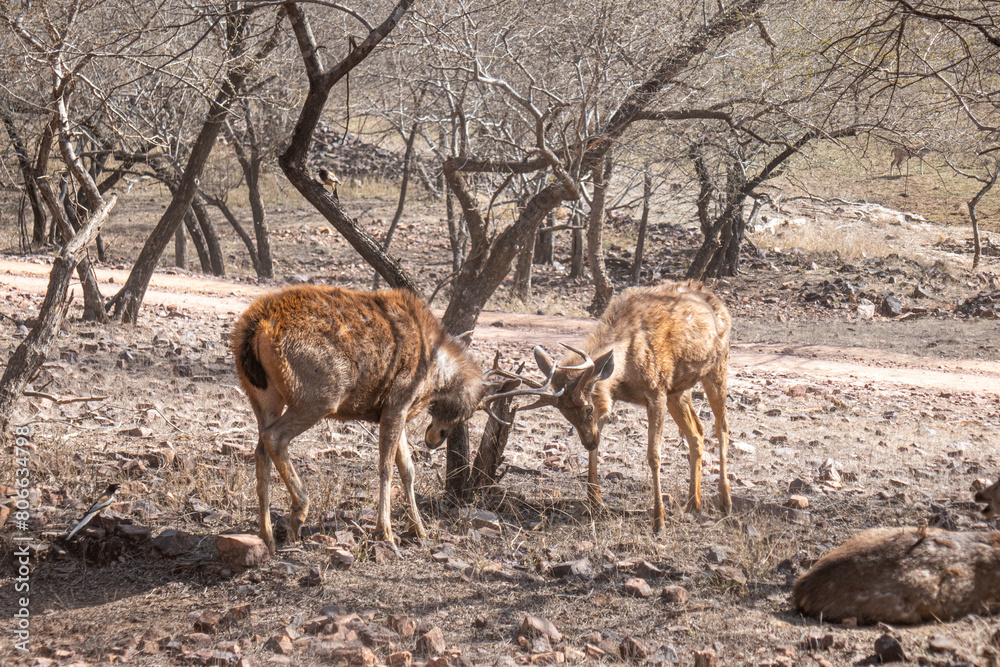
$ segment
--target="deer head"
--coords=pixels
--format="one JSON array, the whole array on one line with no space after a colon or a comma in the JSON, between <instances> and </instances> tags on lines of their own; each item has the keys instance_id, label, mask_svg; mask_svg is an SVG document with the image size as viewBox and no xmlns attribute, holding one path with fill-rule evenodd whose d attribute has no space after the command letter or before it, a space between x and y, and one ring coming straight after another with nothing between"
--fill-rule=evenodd
<instances>
[{"instance_id":1,"label":"deer head","mask_svg":"<svg viewBox=\"0 0 1000 667\"><path fill-rule=\"evenodd\" d=\"M521 380L528 385L527 389L517 389L488 396L483 403L511 396L533 395L538 397L535 402L518 409L525 410L546 406L556 407L576 429L585 448L591 452L599 446L601 432L611 407L611 399L595 391L597 383L608 379L614 371L614 349L593 360L587 352L563 343L564 347L582 357L583 363L570 366L557 366L540 346L535 346L533 352L536 363L547 379L541 386L515 374L505 374Z\"/></svg>"}]
</instances>

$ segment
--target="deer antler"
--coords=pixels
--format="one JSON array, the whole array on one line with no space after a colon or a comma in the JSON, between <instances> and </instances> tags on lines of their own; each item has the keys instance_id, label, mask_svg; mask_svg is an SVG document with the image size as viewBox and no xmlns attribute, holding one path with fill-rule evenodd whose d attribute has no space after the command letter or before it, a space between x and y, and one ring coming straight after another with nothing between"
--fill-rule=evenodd
<instances>
[{"instance_id":1,"label":"deer antler","mask_svg":"<svg viewBox=\"0 0 1000 667\"><path fill-rule=\"evenodd\" d=\"M494 360L494 366L486 375L496 375L518 383L513 389L496 393L484 397L481 403L482 409L493 418L502 423L506 423L495 415L487 406L495 401L525 395L539 396L539 400L520 409L530 409L544 405L551 405L555 399L562 395L564 390L552 391L551 384L555 371L555 366L551 368L547 377L541 385L524 377L520 374L524 367L523 362L516 374L499 368L499 351ZM526 389L518 388L521 384L529 385Z\"/></svg>"},{"instance_id":2,"label":"deer antler","mask_svg":"<svg viewBox=\"0 0 1000 667\"><path fill-rule=\"evenodd\" d=\"M581 364L574 366L563 366L563 370L584 370L594 367L594 362L587 352L575 347L569 345L565 343L560 342L560 345L584 358L584 360Z\"/></svg>"}]
</instances>

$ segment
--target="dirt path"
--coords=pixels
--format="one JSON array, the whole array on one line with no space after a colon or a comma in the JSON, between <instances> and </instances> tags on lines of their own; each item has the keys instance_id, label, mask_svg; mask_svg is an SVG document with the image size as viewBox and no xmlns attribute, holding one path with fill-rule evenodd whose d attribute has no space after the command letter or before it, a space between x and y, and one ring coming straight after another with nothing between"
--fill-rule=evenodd
<instances>
[{"instance_id":1,"label":"dirt path","mask_svg":"<svg viewBox=\"0 0 1000 667\"><path fill-rule=\"evenodd\" d=\"M897 354L861 348L840 348L812 345L791 347L783 344L761 343L737 343L732 346L732 372L765 373L792 381L833 380L847 384L872 384L889 386L909 386L944 392L968 392L1000 395L1000 363L976 360L955 360ZM146 295L145 304L231 314L240 313L254 297L269 289L258 285L182 274L159 272L154 275ZM572 343L580 339L592 324L588 319L492 312L483 312L476 334L478 342L524 346L539 344L553 348L561 341ZM0 297L14 293L42 295L46 289L50 265L42 262L0 259ZM104 295L112 295L128 277L128 271L102 268L96 271Z\"/></svg>"}]
</instances>

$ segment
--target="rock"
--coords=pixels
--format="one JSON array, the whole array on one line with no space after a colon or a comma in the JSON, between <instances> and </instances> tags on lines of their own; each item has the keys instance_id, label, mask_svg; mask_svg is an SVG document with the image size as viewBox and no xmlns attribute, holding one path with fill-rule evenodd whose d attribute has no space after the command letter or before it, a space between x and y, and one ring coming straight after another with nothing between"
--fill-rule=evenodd
<instances>
[{"instance_id":1,"label":"rock","mask_svg":"<svg viewBox=\"0 0 1000 667\"><path fill-rule=\"evenodd\" d=\"M355 556L348 550L341 548L327 549L330 556L330 561L333 566L339 569L346 569L353 565L356 560Z\"/></svg>"},{"instance_id":2,"label":"rock","mask_svg":"<svg viewBox=\"0 0 1000 667\"><path fill-rule=\"evenodd\" d=\"M548 665L561 664L565 662L565 654L561 651L550 652L532 655L529 660L529 664L534 665Z\"/></svg>"},{"instance_id":3,"label":"rock","mask_svg":"<svg viewBox=\"0 0 1000 667\"><path fill-rule=\"evenodd\" d=\"M166 557L175 557L193 549L195 545L195 537L187 532L175 529L168 529L161 532L156 538L152 540L152 545L154 553Z\"/></svg>"},{"instance_id":4,"label":"rock","mask_svg":"<svg viewBox=\"0 0 1000 667\"><path fill-rule=\"evenodd\" d=\"M251 605L248 603L229 609L225 614L223 614L219 624L223 628L227 628L244 621L250 620L251 616Z\"/></svg>"},{"instance_id":5,"label":"rock","mask_svg":"<svg viewBox=\"0 0 1000 667\"><path fill-rule=\"evenodd\" d=\"M718 659L716 651L712 648L708 648L703 650L693 650L694 660L694 667L718 667Z\"/></svg>"},{"instance_id":6,"label":"rock","mask_svg":"<svg viewBox=\"0 0 1000 667\"><path fill-rule=\"evenodd\" d=\"M713 570L716 576L725 583L734 583L743 586L748 582L747 577L743 570L737 567L723 565L714 568Z\"/></svg>"},{"instance_id":7,"label":"rock","mask_svg":"<svg viewBox=\"0 0 1000 667\"><path fill-rule=\"evenodd\" d=\"M387 626L399 635L400 637L405 639L413 636L416 629L416 622L408 616L397 614L388 615L387 622Z\"/></svg>"},{"instance_id":8,"label":"rock","mask_svg":"<svg viewBox=\"0 0 1000 667\"><path fill-rule=\"evenodd\" d=\"M320 586L323 582L322 572L318 566L312 566L306 575L300 578L298 583L302 587L309 587Z\"/></svg>"},{"instance_id":9,"label":"rock","mask_svg":"<svg viewBox=\"0 0 1000 667\"><path fill-rule=\"evenodd\" d=\"M819 468L819 479L823 481L840 482L841 480L841 476L836 466L836 461L828 457Z\"/></svg>"},{"instance_id":10,"label":"rock","mask_svg":"<svg viewBox=\"0 0 1000 667\"><path fill-rule=\"evenodd\" d=\"M676 648L672 645L668 644L662 646L649 656L647 660L648 664L654 667L678 664L680 661Z\"/></svg>"},{"instance_id":11,"label":"rock","mask_svg":"<svg viewBox=\"0 0 1000 667\"><path fill-rule=\"evenodd\" d=\"M531 653L536 654L548 653L552 651L552 645L548 638L544 635L540 635L530 640L530 649Z\"/></svg>"},{"instance_id":12,"label":"rock","mask_svg":"<svg viewBox=\"0 0 1000 667\"><path fill-rule=\"evenodd\" d=\"M952 637L941 635L932 635L928 642L928 648L930 651L946 653L953 653L958 652L966 645Z\"/></svg>"},{"instance_id":13,"label":"rock","mask_svg":"<svg viewBox=\"0 0 1000 667\"><path fill-rule=\"evenodd\" d=\"M875 313L875 305L866 299L859 299L856 311L857 318L860 320L873 320Z\"/></svg>"},{"instance_id":14,"label":"rock","mask_svg":"<svg viewBox=\"0 0 1000 667\"><path fill-rule=\"evenodd\" d=\"M264 541L259 536L248 534L228 534L226 535L217 535L215 539L215 545L222 562L232 567L249 568L257 567L270 560L270 552Z\"/></svg>"},{"instance_id":15,"label":"rock","mask_svg":"<svg viewBox=\"0 0 1000 667\"><path fill-rule=\"evenodd\" d=\"M587 656L585 652L572 647L565 647L561 649L565 657L566 661L571 663L582 662L586 660Z\"/></svg>"},{"instance_id":16,"label":"rock","mask_svg":"<svg viewBox=\"0 0 1000 667\"><path fill-rule=\"evenodd\" d=\"M197 632L202 633L207 635L214 634L218 631L219 625L222 619L222 613L210 610L203 610L194 622L194 628Z\"/></svg>"},{"instance_id":17,"label":"rock","mask_svg":"<svg viewBox=\"0 0 1000 667\"><path fill-rule=\"evenodd\" d=\"M806 496L798 495L793 495L788 498L788 506L792 508L801 510L809 507L809 500Z\"/></svg>"},{"instance_id":18,"label":"rock","mask_svg":"<svg viewBox=\"0 0 1000 667\"><path fill-rule=\"evenodd\" d=\"M788 490L789 494L798 494L815 493L815 487L807 481L800 478L796 478L789 483Z\"/></svg>"},{"instance_id":19,"label":"rock","mask_svg":"<svg viewBox=\"0 0 1000 667\"><path fill-rule=\"evenodd\" d=\"M284 635L277 635L270 638L265 642L264 647L265 650L282 655L286 655L290 654L294 651L294 647L290 638Z\"/></svg>"},{"instance_id":20,"label":"rock","mask_svg":"<svg viewBox=\"0 0 1000 667\"><path fill-rule=\"evenodd\" d=\"M128 541L135 542L143 542L151 539L151 529L148 527L129 524L117 524L114 532L120 537Z\"/></svg>"},{"instance_id":21,"label":"rock","mask_svg":"<svg viewBox=\"0 0 1000 667\"><path fill-rule=\"evenodd\" d=\"M306 634L315 635L325 633L333 630L334 626L334 620L325 615L313 617L299 625L297 629Z\"/></svg>"},{"instance_id":22,"label":"rock","mask_svg":"<svg viewBox=\"0 0 1000 667\"><path fill-rule=\"evenodd\" d=\"M401 651L399 652L391 653L387 659L387 663L388 667L411 667L412 663L412 654L407 651Z\"/></svg>"},{"instance_id":23,"label":"rock","mask_svg":"<svg viewBox=\"0 0 1000 667\"><path fill-rule=\"evenodd\" d=\"M899 298L892 294L887 294L880 300L878 307L878 313L885 317L900 317L902 314L902 304Z\"/></svg>"},{"instance_id":24,"label":"rock","mask_svg":"<svg viewBox=\"0 0 1000 667\"><path fill-rule=\"evenodd\" d=\"M645 660L649 655L649 649L640 641L631 636L625 638L621 643L619 647L619 655L624 659L638 661Z\"/></svg>"},{"instance_id":25,"label":"rock","mask_svg":"<svg viewBox=\"0 0 1000 667\"><path fill-rule=\"evenodd\" d=\"M636 577L626 580L624 586L625 593L634 597L638 597L647 598L652 596L653 592L647 581L644 579Z\"/></svg>"},{"instance_id":26,"label":"rock","mask_svg":"<svg viewBox=\"0 0 1000 667\"><path fill-rule=\"evenodd\" d=\"M327 659L334 664L345 664L351 667L374 667L377 663L377 659L375 655L369 648L362 646L337 646L330 651L327 655Z\"/></svg>"},{"instance_id":27,"label":"rock","mask_svg":"<svg viewBox=\"0 0 1000 667\"><path fill-rule=\"evenodd\" d=\"M148 427L133 427L135 428L126 429L119 431L119 435L124 435L132 437L150 437L153 433L152 429Z\"/></svg>"},{"instance_id":28,"label":"rock","mask_svg":"<svg viewBox=\"0 0 1000 667\"><path fill-rule=\"evenodd\" d=\"M443 632L440 627L435 626L416 640L416 650L420 653L429 656L442 654L447 648L447 644L444 637Z\"/></svg>"},{"instance_id":29,"label":"rock","mask_svg":"<svg viewBox=\"0 0 1000 667\"><path fill-rule=\"evenodd\" d=\"M689 600L689 594L687 590L680 586L673 585L664 588L661 593L661 597L666 603L686 604Z\"/></svg>"},{"instance_id":30,"label":"rock","mask_svg":"<svg viewBox=\"0 0 1000 667\"><path fill-rule=\"evenodd\" d=\"M888 634L884 634L875 641L874 648L876 654L882 663L901 661L906 661L907 659L902 647L896 638Z\"/></svg>"},{"instance_id":31,"label":"rock","mask_svg":"<svg viewBox=\"0 0 1000 667\"><path fill-rule=\"evenodd\" d=\"M717 546L707 547L705 551L705 558L709 563L718 564L724 563L728 556L727 552L724 548Z\"/></svg>"},{"instance_id":32,"label":"rock","mask_svg":"<svg viewBox=\"0 0 1000 667\"><path fill-rule=\"evenodd\" d=\"M347 615L347 611L342 605L336 604L329 604L322 607L319 612L320 614L329 618L333 619Z\"/></svg>"},{"instance_id":33,"label":"rock","mask_svg":"<svg viewBox=\"0 0 1000 667\"><path fill-rule=\"evenodd\" d=\"M577 560L560 563L552 566L551 570L552 576L559 577L574 576L586 579L592 578L594 574L594 569L591 561L587 558L582 558Z\"/></svg>"},{"instance_id":34,"label":"rock","mask_svg":"<svg viewBox=\"0 0 1000 667\"><path fill-rule=\"evenodd\" d=\"M379 624L370 624L359 631L359 637L364 644L372 648L379 647L388 647L391 651L400 642L402 638L397 632Z\"/></svg>"},{"instance_id":35,"label":"rock","mask_svg":"<svg viewBox=\"0 0 1000 667\"><path fill-rule=\"evenodd\" d=\"M470 523L473 528L480 529L486 528L497 531L501 531L501 524L498 516L492 512L475 508L465 507L459 511L459 519Z\"/></svg>"},{"instance_id":36,"label":"rock","mask_svg":"<svg viewBox=\"0 0 1000 667\"><path fill-rule=\"evenodd\" d=\"M542 617L530 615L526 615L522 621L520 633L529 638L542 635L546 636L552 642L557 643L562 640L562 636L558 629L549 621Z\"/></svg>"}]
</instances>

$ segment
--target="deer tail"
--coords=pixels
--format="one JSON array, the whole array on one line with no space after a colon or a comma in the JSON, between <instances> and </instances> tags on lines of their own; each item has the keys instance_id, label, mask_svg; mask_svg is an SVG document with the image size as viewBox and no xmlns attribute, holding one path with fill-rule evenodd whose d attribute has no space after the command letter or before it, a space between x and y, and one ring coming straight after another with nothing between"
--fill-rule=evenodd
<instances>
[{"instance_id":1,"label":"deer tail","mask_svg":"<svg viewBox=\"0 0 1000 667\"><path fill-rule=\"evenodd\" d=\"M234 347L234 355L241 375L252 385L262 390L267 389L268 385L267 373L263 366L257 353L258 326L261 322L253 317L242 322L242 326L237 333L238 338Z\"/></svg>"}]
</instances>

